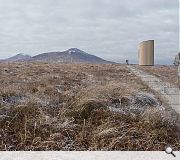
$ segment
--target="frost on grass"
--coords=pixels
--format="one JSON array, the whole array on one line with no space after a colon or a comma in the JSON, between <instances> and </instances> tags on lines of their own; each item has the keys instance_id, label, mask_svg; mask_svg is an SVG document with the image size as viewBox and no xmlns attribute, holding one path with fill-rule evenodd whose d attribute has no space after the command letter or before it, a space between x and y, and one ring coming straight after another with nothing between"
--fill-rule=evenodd
<instances>
[{"instance_id":1,"label":"frost on grass","mask_svg":"<svg viewBox=\"0 0 180 160\"><path fill-rule=\"evenodd\" d=\"M25 64L21 63L5 64L1 63L0 66L0 131L0 150L32 150L36 151L64 150L68 151L75 150L81 151L86 150L163 150L166 145L170 144L175 150L179 150L179 138L178 140L179 129L177 125L179 122L179 116L171 110L167 110L165 104L158 95L154 95L147 86L139 82L139 79L132 74L122 65L90 65L62 64L33 63ZM13 72L13 74L8 73Z\"/></svg>"}]
</instances>

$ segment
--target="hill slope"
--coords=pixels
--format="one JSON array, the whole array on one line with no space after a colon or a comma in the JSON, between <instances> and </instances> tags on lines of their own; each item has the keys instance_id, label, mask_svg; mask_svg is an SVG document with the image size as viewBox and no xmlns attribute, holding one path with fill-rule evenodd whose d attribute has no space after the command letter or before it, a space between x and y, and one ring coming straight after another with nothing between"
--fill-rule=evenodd
<instances>
[{"instance_id":1,"label":"hill slope","mask_svg":"<svg viewBox=\"0 0 180 160\"><path fill-rule=\"evenodd\" d=\"M29 61L33 62L34 61L47 62L51 62L68 63L89 63L106 64L111 64L115 62L113 62L107 61L101 58L87 53L79 49L75 48L71 48L66 51L60 52L59 51L55 52L49 52L40 54L32 57L28 55L22 54L18 54L14 56L4 60L0 60L3 61L9 62L22 61Z\"/></svg>"},{"instance_id":2,"label":"hill slope","mask_svg":"<svg viewBox=\"0 0 180 160\"><path fill-rule=\"evenodd\" d=\"M76 48L72 48L66 51L60 52L50 52L37 55L32 58L33 61L39 61L54 62L71 63L71 62L76 63L98 63L103 64L112 63L114 62L110 62L98 57L87 53L83 51Z\"/></svg>"},{"instance_id":3,"label":"hill slope","mask_svg":"<svg viewBox=\"0 0 180 160\"><path fill-rule=\"evenodd\" d=\"M20 53L21 54L18 54L14 56L4 60L3 61L13 62L18 61L26 61L31 59L32 57L31 56Z\"/></svg>"}]
</instances>

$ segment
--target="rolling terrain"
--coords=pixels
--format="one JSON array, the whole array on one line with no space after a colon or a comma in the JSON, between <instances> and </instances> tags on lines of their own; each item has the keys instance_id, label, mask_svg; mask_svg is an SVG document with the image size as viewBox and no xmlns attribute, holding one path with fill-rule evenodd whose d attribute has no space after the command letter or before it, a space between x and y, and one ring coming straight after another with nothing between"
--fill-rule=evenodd
<instances>
[{"instance_id":1,"label":"rolling terrain","mask_svg":"<svg viewBox=\"0 0 180 160\"><path fill-rule=\"evenodd\" d=\"M175 150L179 150L179 129L177 124L179 124L179 115L169 107L164 99L145 84L124 65L118 64L61 64L55 63L33 62L26 63L22 62L10 63L5 63L1 62L0 67L0 150L25 150L42 151L58 150L69 151L76 150L81 151L88 150L101 151L99 150L110 151L118 150L135 151L141 151L164 150L167 144L171 145Z\"/></svg>"},{"instance_id":2,"label":"rolling terrain","mask_svg":"<svg viewBox=\"0 0 180 160\"><path fill-rule=\"evenodd\" d=\"M31 59L32 57L28 55L20 53L21 54L18 54L12 57L11 57L0 61L6 62L10 62L23 61L27 61Z\"/></svg>"},{"instance_id":3,"label":"rolling terrain","mask_svg":"<svg viewBox=\"0 0 180 160\"><path fill-rule=\"evenodd\" d=\"M87 53L83 51L76 48L71 48L66 51L60 52L50 52L39 54L35 56L31 56L23 54L19 54L17 55L1 61L10 62L16 62L20 61L29 62L41 62L56 63L54 62L61 63L87 63L104 64L111 64L115 62L113 62L107 61L103 59L93 55Z\"/></svg>"}]
</instances>

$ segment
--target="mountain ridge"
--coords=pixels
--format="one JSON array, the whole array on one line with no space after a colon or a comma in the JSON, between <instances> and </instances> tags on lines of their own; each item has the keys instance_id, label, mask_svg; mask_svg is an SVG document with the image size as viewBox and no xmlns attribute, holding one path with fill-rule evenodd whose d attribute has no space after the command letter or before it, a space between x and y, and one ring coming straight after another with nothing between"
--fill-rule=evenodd
<instances>
[{"instance_id":1,"label":"mountain ridge","mask_svg":"<svg viewBox=\"0 0 180 160\"><path fill-rule=\"evenodd\" d=\"M116 63L114 62L108 61L103 59L99 57L85 52L77 48L71 48L65 51L61 51L47 52L43 53L33 56L28 55L24 54L21 53L7 59L3 60L4 61L11 62L24 61L37 62L35 61L46 62L51 62L68 63L96 63L105 64Z\"/></svg>"},{"instance_id":2,"label":"mountain ridge","mask_svg":"<svg viewBox=\"0 0 180 160\"><path fill-rule=\"evenodd\" d=\"M31 59L32 57L29 55L21 53L20 53L16 55L6 59L2 59L1 61L6 61L10 62L19 61L26 61Z\"/></svg>"}]
</instances>

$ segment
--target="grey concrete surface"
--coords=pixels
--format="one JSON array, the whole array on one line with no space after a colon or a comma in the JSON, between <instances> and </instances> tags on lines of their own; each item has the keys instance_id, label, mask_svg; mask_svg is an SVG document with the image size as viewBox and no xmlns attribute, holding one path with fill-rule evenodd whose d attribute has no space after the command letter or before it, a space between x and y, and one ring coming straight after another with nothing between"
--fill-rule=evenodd
<instances>
[{"instance_id":1,"label":"grey concrete surface","mask_svg":"<svg viewBox=\"0 0 180 160\"><path fill-rule=\"evenodd\" d=\"M130 69L130 71L140 78L145 84L149 86L149 87L157 92L159 92L163 98L167 99L168 104L178 113L180 113L180 92L179 88L175 86L163 81L157 77L139 69L137 67L130 65L126 66Z\"/></svg>"}]
</instances>

